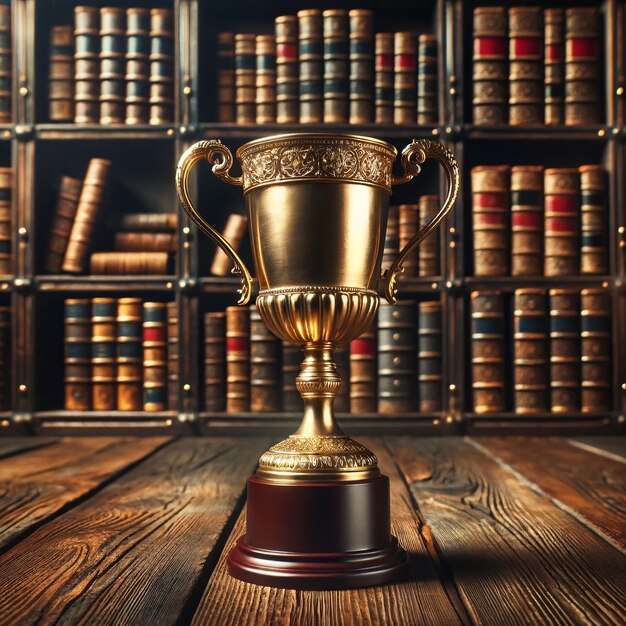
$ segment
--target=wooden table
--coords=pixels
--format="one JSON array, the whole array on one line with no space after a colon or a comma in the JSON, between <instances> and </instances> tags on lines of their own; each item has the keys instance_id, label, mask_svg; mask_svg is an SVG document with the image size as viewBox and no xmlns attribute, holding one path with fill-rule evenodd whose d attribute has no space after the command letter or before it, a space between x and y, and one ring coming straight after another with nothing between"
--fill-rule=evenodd
<instances>
[{"instance_id":1,"label":"wooden table","mask_svg":"<svg viewBox=\"0 0 626 626\"><path fill-rule=\"evenodd\" d=\"M226 575L225 555L244 529L244 485L268 439L183 439L118 437L114 438L0 439L0 624L232 624L251 625L276 624L626 624L626 464L624 439L492 438L360 438L377 453L382 471L390 477L393 529L411 557L412 577L394 585L342 592L299 592L246 585Z\"/></svg>"}]
</instances>

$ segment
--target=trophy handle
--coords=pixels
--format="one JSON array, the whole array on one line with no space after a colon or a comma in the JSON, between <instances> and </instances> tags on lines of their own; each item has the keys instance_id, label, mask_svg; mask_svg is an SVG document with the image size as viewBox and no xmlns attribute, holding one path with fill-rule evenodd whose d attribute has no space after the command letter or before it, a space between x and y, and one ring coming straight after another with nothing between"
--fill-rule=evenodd
<instances>
[{"instance_id":1,"label":"trophy handle","mask_svg":"<svg viewBox=\"0 0 626 626\"><path fill-rule=\"evenodd\" d=\"M441 143L427 139L414 140L401 152L401 161L404 172L402 176L392 176L392 185L404 184L412 180L421 170L421 165L429 158L433 158L442 165L448 180L448 193L444 203L438 212L405 246L399 253L388 270L382 273L384 296L390 304L395 304L397 291L396 284L397 278L404 270L403 263L405 259L420 242L437 227L450 211L456 200L460 181L458 165L452 153Z\"/></svg>"},{"instance_id":2,"label":"trophy handle","mask_svg":"<svg viewBox=\"0 0 626 626\"><path fill-rule=\"evenodd\" d=\"M191 146L180 158L176 172L176 186L179 199L185 211L189 217L201 231L215 242L234 263L231 273L240 276L242 287L236 291L240 294L238 305L244 305L249 302L251 295L253 278L242 260L229 242L204 219L195 208L190 197L188 186L189 176L194 165L199 161L205 159L213 165L212 172L221 180L229 184L242 186L242 176L236 177L231 176L229 172L233 164L233 158L229 149L217 139L207 141L200 141Z\"/></svg>"}]
</instances>

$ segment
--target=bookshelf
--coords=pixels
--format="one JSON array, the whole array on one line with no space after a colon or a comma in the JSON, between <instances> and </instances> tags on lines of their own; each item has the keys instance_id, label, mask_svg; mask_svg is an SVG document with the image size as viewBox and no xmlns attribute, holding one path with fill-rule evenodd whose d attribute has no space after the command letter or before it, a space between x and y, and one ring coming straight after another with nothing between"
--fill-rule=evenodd
<instances>
[{"instance_id":1,"label":"bookshelf","mask_svg":"<svg viewBox=\"0 0 626 626\"><path fill-rule=\"evenodd\" d=\"M301 130L302 125L216 123L214 97L216 36L219 31L273 33L273 17L306 8L334 8L331 0L213 3L196 0L138 0L132 5L174 9L176 63L174 124L155 126L110 126L50 123L47 118L47 80L50 25L71 24L74 5L127 6L122 0L56 1L53 8L47 0L12 0L13 94L13 123L0 125L0 165L15 167L13 198L13 275L0 277L0 305L11 304L13 320L12 379L12 410L0 413L0 435L24 432L94 434L136 432L190 434L235 433L257 428L264 432L290 430L299 420L299 414L208 413L202 410L202 319L205 311L220 310L235 303L236 280L207 274L214 248L186 219L174 190L174 167L181 152L199 139L220 138L233 150L254 137ZM493 127L472 125L471 41L473 7L485 5L537 5L530 2L435 0L410 5L399 0L341 2L341 8L367 8L375 11L375 30L433 31L438 39L439 121L433 126L361 125L332 125L332 131L377 136L401 148L413 138L435 137L453 149L462 171L462 191L455 210L440 231L442 276L406 279L400 285L401 296L422 299L440 298L443 304L443 409L439 414L339 414L340 422L349 430L366 433L412 433L435 434L505 432L623 432L626 412L626 208L626 119L624 115L625 60L621 47L626 28L624 3L613 0L554 0L549 6L597 5L603 11L604 123L590 127ZM613 410L606 413L517 415L511 412L478 415L472 412L470 368L469 292L480 287L510 294L517 287L555 287L605 287L612 295L613 343ZM505 163L568 166L588 162L602 163L609 172L610 273L605 276L575 276L563 278L475 277L472 272L470 169L476 165ZM132 412L82 413L62 410L62 305L65 297L87 297L107 294L177 302L180 322L180 402L177 410L155 413ZM166 276L100 277L42 274L41 267L46 228L50 224L55 179L85 166L90 155L112 159L116 177L127 186L118 208L135 210L139 204L156 211L178 211L182 225L174 274ZM220 229L232 207L242 206L241 191L227 188L211 177L208 166L201 165L192 190L199 209ZM441 192L444 183L434 165L427 166L416 182L395 192L392 203L413 202L419 194ZM329 131L329 124L306 125L308 131ZM244 240L244 260L250 260Z\"/></svg>"}]
</instances>

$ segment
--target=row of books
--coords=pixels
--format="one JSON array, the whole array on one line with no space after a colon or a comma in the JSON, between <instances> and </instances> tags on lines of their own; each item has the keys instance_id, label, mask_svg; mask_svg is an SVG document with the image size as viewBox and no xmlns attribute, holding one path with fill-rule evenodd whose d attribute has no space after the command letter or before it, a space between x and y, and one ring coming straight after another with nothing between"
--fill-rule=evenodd
<instances>
[{"instance_id":1,"label":"row of books","mask_svg":"<svg viewBox=\"0 0 626 626\"><path fill-rule=\"evenodd\" d=\"M2 0L0 3L0 123L8 123L11 121L12 88L12 67L13 67L11 39L11 21L10 0Z\"/></svg>"},{"instance_id":2,"label":"row of books","mask_svg":"<svg viewBox=\"0 0 626 626\"><path fill-rule=\"evenodd\" d=\"M218 62L217 117L220 122L255 123L331 123L432 124L437 121L437 42L434 35L408 32L374 33L374 12L364 9L343 10L339 9L322 10L310 9L299 11L294 15L285 15L275 18L275 35L236 34L225 32L217 34Z\"/></svg>"},{"instance_id":3,"label":"row of books","mask_svg":"<svg viewBox=\"0 0 626 626\"><path fill-rule=\"evenodd\" d=\"M12 364L11 357L12 353L11 346L12 341L11 320L11 308L8 306L0 306L0 410L5 411L11 409L11 378Z\"/></svg>"},{"instance_id":4,"label":"row of books","mask_svg":"<svg viewBox=\"0 0 626 626\"><path fill-rule=\"evenodd\" d=\"M474 274L478 276L493 276L500 275L529 276L606 275L609 271L607 173L601 165L583 165L577 168L546 168L532 165L515 166L498 165L476 167L471 170Z\"/></svg>"},{"instance_id":5,"label":"row of books","mask_svg":"<svg viewBox=\"0 0 626 626\"><path fill-rule=\"evenodd\" d=\"M507 8L500 6L484 6L473 9L473 123L480 125L506 124L517 125L583 125L596 124L601 121L602 89L600 62L601 56L601 20L599 7L545 8L538 6L520 6Z\"/></svg>"},{"instance_id":6,"label":"row of books","mask_svg":"<svg viewBox=\"0 0 626 626\"><path fill-rule=\"evenodd\" d=\"M349 344L336 348L334 356L342 382L334 407L339 412L367 413L435 412L441 410L442 390L442 320L441 303L437 301L401 301L394 307L381 303L376 322L371 330ZM296 379L303 356L298 346L280 341L267 329L255 307L227 307L225 312L205 313L204 374L205 410L213 412L225 411L229 413L254 412L301 411L303 404L296 387Z\"/></svg>"},{"instance_id":7,"label":"row of books","mask_svg":"<svg viewBox=\"0 0 626 626\"><path fill-rule=\"evenodd\" d=\"M49 90L49 117L51 121L72 121L76 123L125 124L132 125L149 123L155 125L174 122L174 35L172 10L161 9L76 6L74 12L74 25L53 26L50 35Z\"/></svg>"},{"instance_id":8,"label":"row of books","mask_svg":"<svg viewBox=\"0 0 626 626\"><path fill-rule=\"evenodd\" d=\"M144 302L139 298L118 298L99 297L90 299L66 299L64 306L65 344L64 352L65 409L79 411L94 410L151 411L176 410L178 406L179 363L178 314L176 303Z\"/></svg>"},{"instance_id":9,"label":"row of books","mask_svg":"<svg viewBox=\"0 0 626 626\"><path fill-rule=\"evenodd\" d=\"M9 167L0 167L0 275L8 275L12 273L11 252L12 196L14 170Z\"/></svg>"},{"instance_id":10,"label":"row of books","mask_svg":"<svg viewBox=\"0 0 626 626\"><path fill-rule=\"evenodd\" d=\"M595 288L579 291L571 289L553 289L549 291L528 288L514 290L512 351L513 377L513 410L520 414L534 414L549 411L559 413L608 411L612 408L611 327L611 299L608 289ZM504 411L507 407L507 384L505 374L510 348L505 327L505 308L503 294L495 291L476 291L471 293L471 346L473 403L476 414Z\"/></svg>"}]
</instances>

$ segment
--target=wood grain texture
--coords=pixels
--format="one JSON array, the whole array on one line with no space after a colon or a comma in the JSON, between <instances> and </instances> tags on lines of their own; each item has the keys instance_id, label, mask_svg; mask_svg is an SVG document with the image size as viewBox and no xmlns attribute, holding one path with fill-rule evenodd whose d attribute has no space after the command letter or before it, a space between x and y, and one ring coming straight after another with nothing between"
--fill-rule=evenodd
<instances>
[{"instance_id":1,"label":"wood grain texture","mask_svg":"<svg viewBox=\"0 0 626 626\"><path fill-rule=\"evenodd\" d=\"M604 437L576 437L575 439L571 440L573 444L594 451L604 452L621 457L626 463L626 436L606 436Z\"/></svg>"},{"instance_id":2,"label":"wood grain texture","mask_svg":"<svg viewBox=\"0 0 626 626\"><path fill-rule=\"evenodd\" d=\"M130 465L142 459L169 440L165 438L149 438L92 437L88 438L66 438L46 447L42 447L0 460L0 549L4 548L29 528L42 522L77 500L83 498Z\"/></svg>"},{"instance_id":3,"label":"wood grain texture","mask_svg":"<svg viewBox=\"0 0 626 626\"><path fill-rule=\"evenodd\" d=\"M463 440L443 438L419 439L405 437L390 439L388 443L432 532L444 562L449 569L473 622L479 624L624 624L626 617L626 556L550 501L539 495L483 452Z\"/></svg>"},{"instance_id":4,"label":"wood grain texture","mask_svg":"<svg viewBox=\"0 0 626 626\"><path fill-rule=\"evenodd\" d=\"M222 626L252 624L256 626L270 625L306 624L333 625L337 624L388 625L439 624L449 626L466 622L462 606L457 607L447 595L435 563L428 552L420 521L413 508L410 495L389 454L380 441L362 440L378 456L381 469L390 478L391 494L392 530L411 557L412 574L408 580L390 585L343 591L299 591L276 589L248 584L231 578L226 571L226 559L237 538L245 533L245 513L241 514L207 586L192 623L196 626L214 624Z\"/></svg>"},{"instance_id":5,"label":"wood grain texture","mask_svg":"<svg viewBox=\"0 0 626 626\"><path fill-rule=\"evenodd\" d=\"M211 440L194 438L176 441L158 452L86 501L38 529L0 558L0 623L127 624L184 624L188 601L195 607L194 591L197 584L204 586L204 569L243 490L245 478L253 469L267 442L256 440Z\"/></svg>"},{"instance_id":6,"label":"wood grain texture","mask_svg":"<svg viewBox=\"0 0 626 626\"><path fill-rule=\"evenodd\" d=\"M4 438L0 438L0 459L30 450L50 445L56 441L56 438L42 437L8 437Z\"/></svg>"},{"instance_id":7,"label":"wood grain texture","mask_svg":"<svg viewBox=\"0 0 626 626\"><path fill-rule=\"evenodd\" d=\"M578 516L605 535L622 548L626 548L626 468L623 463L578 448L561 439L553 438L523 437L496 438L487 437L474 440L478 444L503 461L548 495L567 507Z\"/></svg>"}]
</instances>

